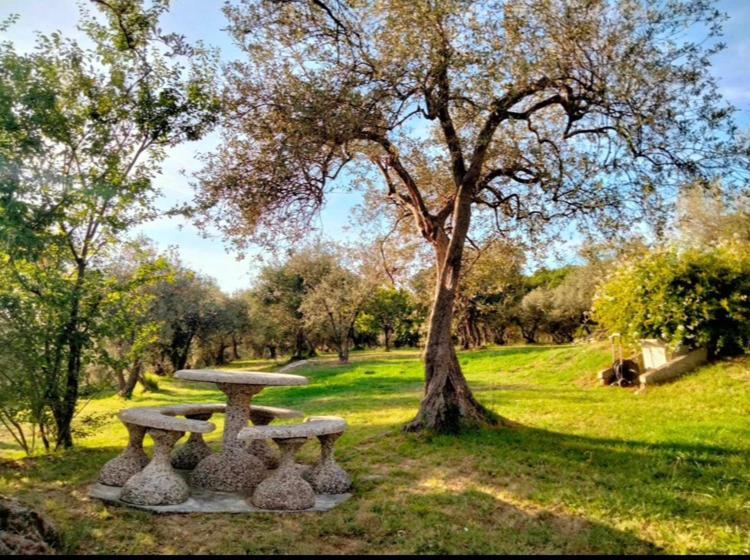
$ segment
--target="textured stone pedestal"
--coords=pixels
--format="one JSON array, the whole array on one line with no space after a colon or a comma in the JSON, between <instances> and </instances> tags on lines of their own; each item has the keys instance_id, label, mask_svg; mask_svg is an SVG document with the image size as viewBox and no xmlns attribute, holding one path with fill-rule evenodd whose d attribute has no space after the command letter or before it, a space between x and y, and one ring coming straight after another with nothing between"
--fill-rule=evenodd
<instances>
[{"instance_id":1,"label":"textured stone pedestal","mask_svg":"<svg viewBox=\"0 0 750 560\"><path fill-rule=\"evenodd\" d=\"M123 423L129 432L129 439L127 447L120 455L109 461L105 464L100 473L99 481L103 484L111 486L122 486L133 476L143 470L149 462L149 458L145 453L143 447L143 442L146 431L145 427L127 423Z\"/></svg>"},{"instance_id":2,"label":"textured stone pedestal","mask_svg":"<svg viewBox=\"0 0 750 560\"><path fill-rule=\"evenodd\" d=\"M265 406L251 406L250 413L250 420L254 426L264 426L269 425L274 419L281 419L302 418L304 413L289 409ZM278 468L279 462L279 455L276 449L269 444L268 440L256 439L247 442L247 450L253 455L262 460L268 469L273 469Z\"/></svg>"},{"instance_id":3,"label":"textured stone pedestal","mask_svg":"<svg viewBox=\"0 0 750 560\"><path fill-rule=\"evenodd\" d=\"M294 460L296 452L303 446L308 438L274 438L274 442L279 446L281 453L279 468L257 486L252 496L252 504L262 509L279 510L304 510L313 507L315 503L315 494L311 485L300 476L300 472L296 467Z\"/></svg>"},{"instance_id":4,"label":"textured stone pedestal","mask_svg":"<svg viewBox=\"0 0 750 560\"><path fill-rule=\"evenodd\" d=\"M269 444L267 440L250 440L246 445L247 451L261 460L268 469L274 469L279 467L279 454ZM256 412L253 408L251 408L250 415L251 422L256 426L261 426L270 424L274 417L269 415Z\"/></svg>"},{"instance_id":5,"label":"textured stone pedestal","mask_svg":"<svg viewBox=\"0 0 750 560\"><path fill-rule=\"evenodd\" d=\"M336 462L333 456L335 442L343 433L333 433L317 436L321 446L321 456L319 461L308 471L304 475L305 479L309 482L316 493L329 494L339 494L347 492L351 487L351 478Z\"/></svg>"},{"instance_id":6,"label":"textured stone pedestal","mask_svg":"<svg viewBox=\"0 0 750 560\"><path fill-rule=\"evenodd\" d=\"M175 442L183 436L185 432L169 431L151 428L147 431L154 441L154 455L150 463L140 472L130 478L122 488L120 499L125 502L141 505L175 505L186 501L191 495L187 484L183 478L176 474L171 465L170 454Z\"/></svg>"},{"instance_id":7,"label":"textured stone pedestal","mask_svg":"<svg viewBox=\"0 0 750 560\"><path fill-rule=\"evenodd\" d=\"M171 463L173 468L190 470L195 468L201 461L213 453L209 447L205 442L201 433L193 432L190 435L186 443L172 454ZM186 418L198 420L207 421L212 417L211 413L199 414L187 415Z\"/></svg>"},{"instance_id":8,"label":"textured stone pedestal","mask_svg":"<svg viewBox=\"0 0 750 560\"><path fill-rule=\"evenodd\" d=\"M218 387L227 395L227 402L222 452L216 454L212 454L200 461L194 469L190 479L191 486L217 491L236 492L249 495L266 474L265 463L247 451L243 442L237 441L237 434L249 422L250 404L252 396L260 391L263 387L224 383L217 383Z\"/></svg>"}]
</instances>

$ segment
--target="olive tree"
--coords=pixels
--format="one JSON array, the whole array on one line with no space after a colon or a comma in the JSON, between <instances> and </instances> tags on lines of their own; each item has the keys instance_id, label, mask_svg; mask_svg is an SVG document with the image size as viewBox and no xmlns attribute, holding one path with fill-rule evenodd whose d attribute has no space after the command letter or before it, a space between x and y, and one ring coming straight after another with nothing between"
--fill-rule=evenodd
<instances>
[{"instance_id":1,"label":"olive tree","mask_svg":"<svg viewBox=\"0 0 750 560\"><path fill-rule=\"evenodd\" d=\"M396 210L389 215L410 216L415 230L433 248L436 274L425 354L425 392L418 415L407 428L454 432L465 426L496 424L501 420L476 401L461 371L452 340L453 311L466 241L492 225L506 237L576 220L606 232L648 213L657 216L687 175L701 181L736 164L732 110L722 101L709 70L709 57L717 49L722 16L707 0L508 0L468 1L240 0L226 6L229 29L245 56L226 68L226 119L223 146L207 159L196 203L205 221L213 216L240 246L250 241L276 245L284 234L293 241L307 234L329 191L345 182L373 193L376 188Z\"/></svg>"}]
</instances>

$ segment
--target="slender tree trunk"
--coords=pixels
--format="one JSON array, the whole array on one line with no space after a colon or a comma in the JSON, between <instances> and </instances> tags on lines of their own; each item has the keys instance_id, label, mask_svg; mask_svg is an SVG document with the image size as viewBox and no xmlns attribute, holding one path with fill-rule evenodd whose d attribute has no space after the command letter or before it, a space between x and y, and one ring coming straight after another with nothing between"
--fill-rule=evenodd
<instances>
[{"instance_id":1,"label":"slender tree trunk","mask_svg":"<svg viewBox=\"0 0 750 560\"><path fill-rule=\"evenodd\" d=\"M294 352L290 360L302 360L307 356L306 347L308 347L307 341L303 327L298 327L295 338L295 347Z\"/></svg>"},{"instance_id":2,"label":"slender tree trunk","mask_svg":"<svg viewBox=\"0 0 750 560\"><path fill-rule=\"evenodd\" d=\"M227 347L223 339L219 343L218 348L216 352L214 361L216 365L225 365L225 351Z\"/></svg>"},{"instance_id":3,"label":"slender tree trunk","mask_svg":"<svg viewBox=\"0 0 750 560\"><path fill-rule=\"evenodd\" d=\"M232 334L232 352L233 360L240 360L241 358L238 351L238 346L239 344L236 336Z\"/></svg>"},{"instance_id":4,"label":"slender tree trunk","mask_svg":"<svg viewBox=\"0 0 750 560\"><path fill-rule=\"evenodd\" d=\"M78 261L77 276L71 306L70 316L66 325L64 339L68 349L67 364L65 376L65 384L62 396L53 406L53 413L57 430L55 447L69 449L73 447L72 428L72 423L78 398L79 380L82 362L83 342L82 335L79 331L80 327L80 302L82 294L86 267L84 261Z\"/></svg>"},{"instance_id":5,"label":"slender tree trunk","mask_svg":"<svg viewBox=\"0 0 750 560\"><path fill-rule=\"evenodd\" d=\"M349 344L347 339L339 345L338 352L339 363L346 364L349 360Z\"/></svg>"},{"instance_id":6,"label":"slender tree trunk","mask_svg":"<svg viewBox=\"0 0 750 560\"><path fill-rule=\"evenodd\" d=\"M128 376L119 393L123 398L128 399L132 398L135 387L138 381L141 377L143 366L140 360L135 364L134 364Z\"/></svg>"},{"instance_id":7,"label":"slender tree trunk","mask_svg":"<svg viewBox=\"0 0 750 560\"><path fill-rule=\"evenodd\" d=\"M439 433L456 433L465 428L479 427L498 424L502 419L482 406L474 397L462 373L452 341L452 325L453 311L460 272L462 253L469 225L471 197L467 192L461 192L454 212L453 237L449 240L444 230L440 230L434 244L438 266L435 296L429 323L428 337L424 355L425 363L425 395L421 402L419 411L415 419L404 427L408 431L430 430Z\"/></svg>"},{"instance_id":8,"label":"slender tree trunk","mask_svg":"<svg viewBox=\"0 0 750 560\"><path fill-rule=\"evenodd\" d=\"M389 325L384 326L384 333L385 351L388 352L390 351L390 337L391 329Z\"/></svg>"}]
</instances>

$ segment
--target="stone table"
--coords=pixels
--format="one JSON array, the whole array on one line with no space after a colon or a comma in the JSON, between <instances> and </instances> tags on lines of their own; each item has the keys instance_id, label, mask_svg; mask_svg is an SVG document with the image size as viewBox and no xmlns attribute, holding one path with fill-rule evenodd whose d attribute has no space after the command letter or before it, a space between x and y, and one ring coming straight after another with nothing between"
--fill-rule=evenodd
<instances>
[{"instance_id":1,"label":"stone table","mask_svg":"<svg viewBox=\"0 0 750 560\"><path fill-rule=\"evenodd\" d=\"M191 381L215 383L227 397L222 451L205 458L196 466L191 475L191 485L216 491L235 492L249 495L265 476L266 470L263 461L248 452L243 442L237 439L237 434L247 426L250 418L252 397L266 387L275 386L296 386L308 384L307 377L295 375L255 372L241 372L205 370L181 370L174 374L176 378Z\"/></svg>"}]
</instances>

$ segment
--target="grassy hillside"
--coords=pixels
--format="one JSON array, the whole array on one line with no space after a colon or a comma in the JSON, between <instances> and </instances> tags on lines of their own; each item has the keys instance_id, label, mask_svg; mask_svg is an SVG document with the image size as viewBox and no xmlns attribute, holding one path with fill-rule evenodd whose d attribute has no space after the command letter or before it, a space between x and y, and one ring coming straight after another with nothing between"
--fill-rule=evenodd
<instances>
[{"instance_id":1,"label":"grassy hillside","mask_svg":"<svg viewBox=\"0 0 750 560\"><path fill-rule=\"evenodd\" d=\"M130 403L112 395L100 395L86 404L78 424L79 449L57 456L4 462L0 468L0 490L33 503L48 511L66 534L66 547L70 552L95 553L672 553L701 552L750 553L750 359L716 363L677 382L643 392L596 386L595 372L610 360L602 346L501 347L459 354L469 381L483 403L520 424L518 428L470 433L457 438L405 435L399 427L414 415L421 393L421 366L416 351L354 354L352 363L343 367L329 360L294 371L311 377L310 386L266 390L257 397L257 403L298 408L309 414L339 414L348 420L351 428L338 444L338 461L355 476L355 495L348 503L326 514L247 515L156 515L105 506L86 497L86 485L95 479L99 467L123 448L127 434L114 416L121 407L178 402L212 402L222 397L212 386L161 379L158 393L139 393ZM234 363L247 369L273 369L273 362ZM316 446L309 444L302 455L311 461ZM13 456L13 445L4 443L3 453ZM219 441L219 430L206 439Z\"/></svg>"}]
</instances>

